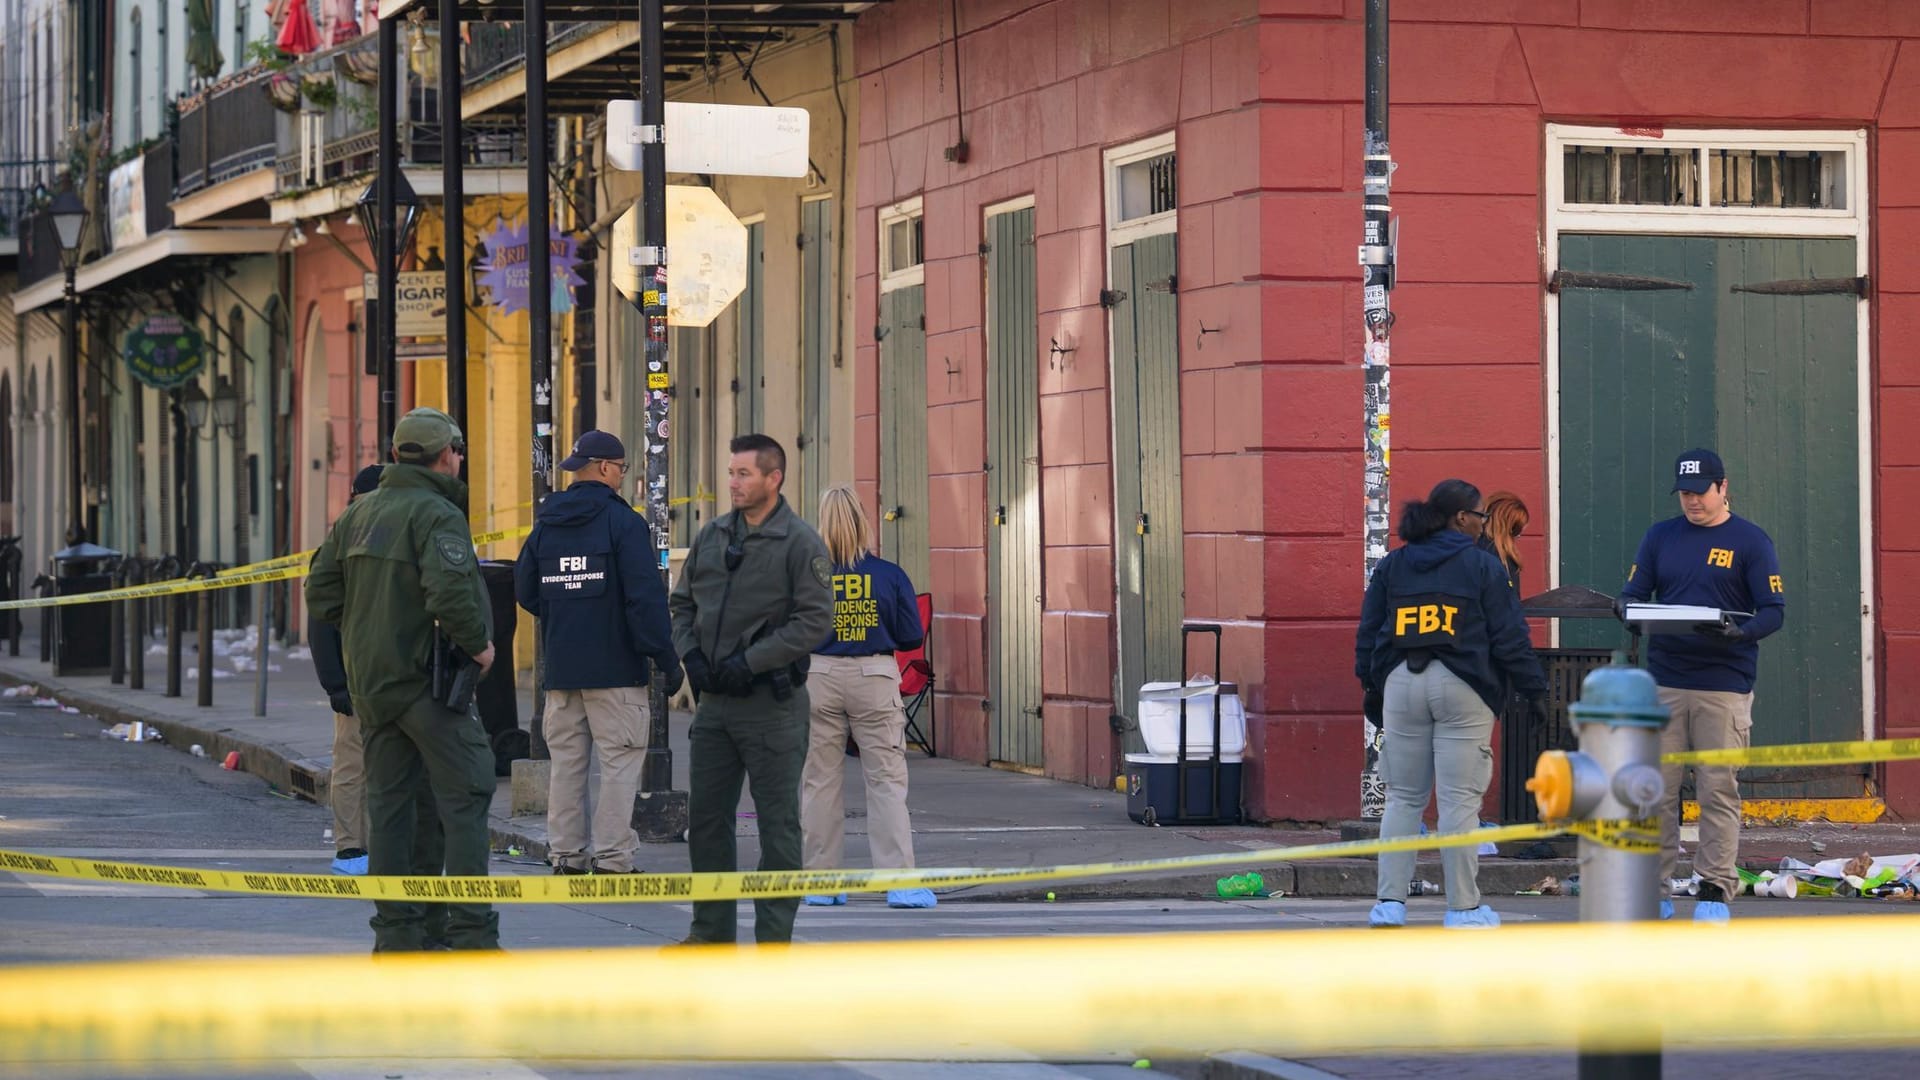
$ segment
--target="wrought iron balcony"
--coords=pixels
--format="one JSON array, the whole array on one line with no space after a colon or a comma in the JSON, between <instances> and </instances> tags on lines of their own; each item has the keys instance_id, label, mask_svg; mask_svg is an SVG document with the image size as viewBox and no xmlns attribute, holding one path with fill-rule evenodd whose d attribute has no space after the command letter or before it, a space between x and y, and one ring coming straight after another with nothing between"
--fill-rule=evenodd
<instances>
[{"instance_id":1,"label":"wrought iron balcony","mask_svg":"<svg viewBox=\"0 0 1920 1080\"><path fill-rule=\"evenodd\" d=\"M378 134L377 55L371 37L316 54L269 78L268 99L275 105L277 192L287 193L323 187L371 172L375 167ZM443 135L436 78L408 70L400 110L400 157L407 164L436 165L443 161ZM525 125L516 117L486 115L463 124L458 152L469 167L503 167L524 164L526 157ZM421 47L402 54L438 58L437 32L428 28ZM511 33L516 40L521 36L517 25Z\"/></svg>"},{"instance_id":2,"label":"wrought iron balcony","mask_svg":"<svg viewBox=\"0 0 1920 1080\"><path fill-rule=\"evenodd\" d=\"M178 127L178 171L174 192L176 199L271 164L276 154L275 112L265 95L270 71L255 65L212 86L180 99Z\"/></svg>"}]
</instances>

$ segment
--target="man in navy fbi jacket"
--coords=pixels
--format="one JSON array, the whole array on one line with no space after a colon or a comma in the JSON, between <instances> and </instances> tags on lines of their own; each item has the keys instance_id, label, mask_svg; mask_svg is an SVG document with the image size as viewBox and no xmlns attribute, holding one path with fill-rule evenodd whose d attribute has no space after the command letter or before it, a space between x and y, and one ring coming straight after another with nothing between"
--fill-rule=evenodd
<instances>
[{"instance_id":1,"label":"man in navy fbi jacket","mask_svg":"<svg viewBox=\"0 0 1920 1080\"><path fill-rule=\"evenodd\" d=\"M1729 622L1703 622L1690 634L1651 634L1647 647L1648 665L1671 717L1662 739L1662 754L1749 746L1759 641L1783 626L1787 599L1773 542L1758 525L1731 513L1725 464L1711 449L1692 449L1676 460L1674 488L1682 514L1655 524L1644 534L1618 604L1650 601L1694 605L1752 614ZM1736 861L1742 804L1732 766L1695 766L1695 780L1700 810L1700 837L1694 867L1702 879L1695 921L1726 922L1728 898L1738 893ZM1662 889L1673 875L1677 859L1680 784L1685 766L1663 766L1666 789L1662 821ZM1671 917L1671 901L1662 898L1662 918Z\"/></svg>"},{"instance_id":2,"label":"man in navy fbi jacket","mask_svg":"<svg viewBox=\"0 0 1920 1080\"><path fill-rule=\"evenodd\" d=\"M673 648L667 598L647 524L618 490L629 466L623 444L610 433L592 430L582 433L559 469L576 474L572 485L546 498L516 565L516 599L537 618L543 651L546 695L545 735L551 757L548 820L550 862L556 874L633 873L638 840L631 823L647 742L648 660L665 680L669 697L682 683L681 665ZM600 762L599 799L589 826L587 785L590 751Z\"/></svg>"}]
</instances>

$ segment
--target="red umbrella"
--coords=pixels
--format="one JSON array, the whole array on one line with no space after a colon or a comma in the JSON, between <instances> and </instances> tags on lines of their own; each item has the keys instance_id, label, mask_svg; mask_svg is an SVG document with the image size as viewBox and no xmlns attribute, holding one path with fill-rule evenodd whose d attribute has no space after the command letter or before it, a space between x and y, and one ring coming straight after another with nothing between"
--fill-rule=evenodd
<instances>
[{"instance_id":1,"label":"red umbrella","mask_svg":"<svg viewBox=\"0 0 1920 1080\"><path fill-rule=\"evenodd\" d=\"M319 35L306 0L293 0L288 6L287 16L280 29L275 45L282 53L299 56L316 51L320 46Z\"/></svg>"}]
</instances>

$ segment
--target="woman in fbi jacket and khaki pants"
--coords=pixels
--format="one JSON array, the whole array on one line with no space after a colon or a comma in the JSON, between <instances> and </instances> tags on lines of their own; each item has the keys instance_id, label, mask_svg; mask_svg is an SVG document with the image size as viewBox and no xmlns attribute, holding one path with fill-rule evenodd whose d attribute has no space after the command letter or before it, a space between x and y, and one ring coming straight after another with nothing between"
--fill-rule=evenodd
<instances>
[{"instance_id":1,"label":"woman in fbi jacket and khaki pants","mask_svg":"<svg viewBox=\"0 0 1920 1080\"><path fill-rule=\"evenodd\" d=\"M843 779L849 733L859 750L866 784L866 814L872 866L880 870L914 867L907 798L908 778L905 755L905 718L894 651L916 649L923 641L915 592L904 570L872 553L873 529L866 510L850 487L838 485L823 493L818 526L833 564L834 631L812 657L808 685L811 702L809 747L802 778L801 815L806 869L843 869L844 817ZM889 890L888 904L897 908L932 908L937 900L928 888ZM846 894L807 896L808 905L843 905Z\"/></svg>"}]
</instances>

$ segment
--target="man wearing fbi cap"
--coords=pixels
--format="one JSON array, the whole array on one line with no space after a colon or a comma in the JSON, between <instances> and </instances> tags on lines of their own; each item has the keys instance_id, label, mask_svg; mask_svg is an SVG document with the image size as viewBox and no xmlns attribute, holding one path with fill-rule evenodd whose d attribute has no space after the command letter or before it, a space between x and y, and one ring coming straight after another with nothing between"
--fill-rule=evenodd
<instances>
[{"instance_id":1,"label":"man wearing fbi cap","mask_svg":"<svg viewBox=\"0 0 1920 1080\"><path fill-rule=\"evenodd\" d=\"M1784 586L1773 542L1760 527L1730 512L1727 472L1718 454L1705 448L1683 452L1675 462L1673 487L1682 514L1651 526L1644 535L1619 600L1621 605L1646 601L1706 607L1745 614L1695 625L1693 634L1654 634L1648 639L1647 660L1671 719L1662 737L1662 754L1749 746L1759 641L1782 627L1785 614ZM1727 899L1739 891L1735 866L1742 805L1733 766L1695 766L1695 783L1700 809L1700 838L1693 865L1702 880L1694 920L1721 923L1728 919ZM1673 875L1677 860L1679 795L1684 766L1663 766L1666 791L1662 822L1662 889ZM1662 899L1662 917L1671 917L1671 901Z\"/></svg>"},{"instance_id":2,"label":"man wearing fbi cap","mask_svg":"<svg viewBox=\"0 0 1920 1080\"><path fill-rule=\"evenodd\" d=\"M457 478L466 446L461 431L445 413L421 407L402 416L393 433L393 463L381 473L377 497L358 499L345 510L314 558L305 594L315 617L340 626L353 714L360 719L366 768L369 868L373 875L487 875L489 867L488 809L495 789L494 760L485 732L473 711L451 709L433 694L431 670L436 630L485 669L493 662L491 611L472 547L466 514L467 486ZM428 947L424 904L376 901L375 952L421 950ZM497 949L497 916L487 904L452 904L446 908L446 939L454 949ZM444 863L434 856L430 825L416 811L415 788L423 773L431 788L444 834Z\"/></svg>"}]
</instances>

